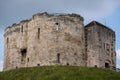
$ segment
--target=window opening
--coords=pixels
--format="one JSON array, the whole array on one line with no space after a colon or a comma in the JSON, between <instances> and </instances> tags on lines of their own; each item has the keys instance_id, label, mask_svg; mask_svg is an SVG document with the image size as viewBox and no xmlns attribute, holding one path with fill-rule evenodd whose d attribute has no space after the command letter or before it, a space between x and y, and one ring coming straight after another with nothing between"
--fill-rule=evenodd
<instances>
[{"instance_id":1,"label":"window opening","mask_svg":"<svg viewBox=\"0 0 120 80\"><path fill-rule=\"evenodd\" d=\"M69 63L65 64L68 66L69 66Z\"/></svg>"},{"instance_id":2,"label":"window opening","mask_svg":"<svg viewBox=\"0 0 120 80\"><path fill-rule=\"evenodd\" d=\"M97 65L93 66L96 68L97 68Z\"/></svg>"},{"instance_id":3,"label":"window opening","mask_svg":"<svg viewBox=\"0 0 120 80\"><path fill-rule=\"evenodd\" d=\"M16 70L18 68L16 65Z\"/></svg>"},{"instance_id":4,"label":"window opening","mask_svg":"<svg viewBox=\"0 0 120 80\"><path fill-rule=\"evenodd\" d=\"M57 31L59 30L59 23L55 23L56 32Z\"/></svg>"},{"instance_id":5,"label":"window opening","mask_svg":"<svg viewBox=\"0 0 120 80\"><path fill-rule=\"evenodd\" d=\"M21 49L21 62L24 63L25 63L26 57L27 49Z\"/></svg>"},{"instance_id":6,"label":"window opening","mask_svg":"<svg viewBox=\"0 0 120 80\"><path fill-rule=\"evenodd\" d=\"M37 64L37 66L40 66L40 64Z\"/></svg>"},{"instance_id":7,"label":"window opening","mask_svg":"<svg viewBox=\"0 0 120 80\"><path fill-rule=\"evenodd\" d=\"M27 58L27 62L29 62L29 58Z\"/></svg>"},{"instance_id":8,"label":"window opening","mask_svg":"<svg viewBox=\"0 0 120 80\"><path fill-rule=\"evenodd\" d=\"M105 68L109 68L109 63L105 63Z\"/></svg>"},{"instance_id":9,"label":"window opening","mask_svg":"<svg viewBox=\"0 0 120 80\"><path fill-rule=\"evenodd\" d=\"M57 62L60 63L60 54L57 54Z\"/></svg>"},{"instance_id":10,"label":"window opening","mask_svg":"<svg viewBox=\"0 0 120 80\"><path fill-rule=\"evenodd\" d=\"M9 38L7 38L7 45L9 42Z\"/></svg>"},{"instance_id":11,"label":"window opening","mask_svg":"<svg viewBox=\"0 0 120 80\"><path fill-rule=\"evenodd\" d=\"M40 37L40 28L38 28L38 40Z\"/></svg>"},{"instance_id":12,"label":"window opening","mask_svg":"<svg viewBox=\"0 0 120 80\"><path fill-rule=\"evenodd\" d=\"M23 25L21 28L21 32L23 32Z\"/></svg>"},{"instance_id":13,"label":"window opening","mask_svg":"<svg viewBox=\"0 0 120 80\"><path fill-rule=\"evenodd\" d=\"M9 38L7 38L7 47L8 49Z\"/></svg>"}]
</instances>

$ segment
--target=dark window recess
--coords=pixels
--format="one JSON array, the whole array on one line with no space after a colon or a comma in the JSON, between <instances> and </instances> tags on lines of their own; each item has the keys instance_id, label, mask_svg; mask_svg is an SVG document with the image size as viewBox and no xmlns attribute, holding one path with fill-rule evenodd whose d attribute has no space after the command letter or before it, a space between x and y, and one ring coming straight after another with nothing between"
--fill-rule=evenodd
<instances>
[{"instance_id":1,"label":"dark window recess","mask_svg":"<svg viewBox=\"0 0 120 80\"><path fill-rule=\"evenodd\" d=\"M29 62L29 58L27 58L27 62Z\"/></svg>"},{"instance_id":2,"label":"dark window recess","mask_svg":"<svg viewBox=\"0 0 120 80\"><path fill-rule=\"evenodd\" d=\"M85 44L85 47L87 47L87 44Z\"/></svg>"},{"instance_id":3,"label":"dark window recess","mask_svg":"<svg viewBox=\"0 0 120 80\"><path fill-rule=\"evenodd\" d=\"M24 63L25 63L26 57L27 49L21 49L21 62Z\"/></svg>"},{"instance_id":4,"label":"dark window recess","mask_svg":"<svg viewBox=\"0 0 120 80\"><path fill-rule=\"evenodd\" d=\"M7 49L8 47L9 39L8 37L6 43L7 41Z\"/></svg>"},{"instance_id":5,"label":"dark window recess","mask_svg":"<svg viewBox=\"0 0 120 80\"><path fill-rule=\"evenodd\" d=\"M57 62L60 63L60 54L57 54Z\"/></svg>"},{"instance_id":6,"label":"dark window recess","mask_svg":"<svg viewBox=\"0 0 120 80\"><path fill-rule=\"evenodd\" d=\"M109 49L106 50L109 51Z\"/></svg>"},{"instance_id":7,"label":"dark window recess","mask_svg":"<svg viewBox=\"0 0 120 80\"><path fill-rule=\"evenodd\" d=\"M9 42L9 38L7 38L7 45Z\"/></svg>"},{"instance_id":8,"label":"dark window recess","mask_svg":"<svg viewBox=\"0 0 120 80\"><path fill-rule=\"evenodd\" d=\"M26 54L27 50L25 49L21 49L21 54Z\"/></svg>"},{"instance_id":9,"label":"dark window recess","mask_svg":"<svg viewBox=\"0 0 120 80\"><path fill-rule=\"evenodd\" d=\"M66 63L67 67L69 64L70 63Z\"/></svg>"},{"instance_id":10,"label":"dark window recess","mask_svg":"<svg viewBox=\"0 0 120 80\"><path fill-rule=\"evenodd\" d=\"M23 32L23 26L21 26L21 32Z\"/></svg>"},{"instance_id":11,"label":"dark window recess","mask_svg":"<svg viewBox=\"0 0 120 80\"><path fill-rule=\"evenodd\" d=\"M56 32L57 31L59 30L59 23L55 23Z\"/></svg>"},{"instance_id":12,"label":"dark window recess","mask_svg":"<svg viewBox=\"0 0 120 80\"><path fill-rule=\"evenodd\" d=\"M77 53L74 53L74 55L77 55Z\"/></svg>"},{"instance_id":13,"label":"dark window recess","mask_svg":"<svg viewBox=\"0 0 120 80\"><path fill-rule=\"evenodd\" d=\"M16 65L16 70L18 68Z\"/></svg>"},{"instance_id":14,"label":"dark window recess","mask_svg":"<svg viewBox=\"0 0 120 80\"><path fill-rule=\"evenodd\" d=\"M85 48L85 51L87 51L87 48Z\"/></svg>"},{"instance_id":15,"label":"dark window recess","mask_svg":"<svg viewBox=\"0 0 120 80\"><path fill-rule=\"evenodd\" d=\"M40 39L40 28L38 28L38 39Z\"/></svg>"},{"instance_id":16,"label":"dark window recess","mask_svg":"<svg viewBox=\"0 0 120 80\"><path fill-rule=\"evenodd\" d=\"M110 68L109 63L105 63L105 68L109 68L109 66Z\"/></svg>"},{"instance_id":17,"label":"dark window recess","mask_svg":"<svg viewBox=\"0 0 120 80\"><path fill-rule=\"evenodd\" d=\"M96 68L97 68L97 65L93 66Z\"/></svg>"},{"instance_id":18,"label":"dark window recess","mask_svg":"<svg viewBox=\"0 0 120 80\"><path fill-rule=\"evenodd\" d=\"M37 64L37 66L40 66L40 64Z\"/></svg>"}]
</instances>

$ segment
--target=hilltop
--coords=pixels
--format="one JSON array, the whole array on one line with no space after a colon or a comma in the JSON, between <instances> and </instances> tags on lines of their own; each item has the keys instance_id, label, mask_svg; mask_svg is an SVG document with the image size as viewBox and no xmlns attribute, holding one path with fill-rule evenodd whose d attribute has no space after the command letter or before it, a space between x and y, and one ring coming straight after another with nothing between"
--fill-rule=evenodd
<instances>
[{"instance_id":1,"label":"hilltop","mask_svg":"<svg viewBox=\"0 0 120 80\"><path fill-rule=\"evenodd\" d=\"M73 66L44 66L40 67L37 67L23 68L12 70L0 72L0 80L119 80L120 78L120 74L114 71L108 69L92 68L83 67Z\"/></svg>"}]
</instances>

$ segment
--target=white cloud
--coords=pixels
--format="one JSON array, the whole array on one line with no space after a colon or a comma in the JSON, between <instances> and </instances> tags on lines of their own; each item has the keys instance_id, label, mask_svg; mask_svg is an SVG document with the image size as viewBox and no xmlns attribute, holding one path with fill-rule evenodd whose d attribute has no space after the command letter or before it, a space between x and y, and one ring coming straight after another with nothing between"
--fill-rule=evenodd
<instances>
[{"instance_id":1,"label":"white cloud","mask_svg":"<svg viewBox=\"0 0 120 80\"><path fill-rule=\"evenodd\" d=\"M117 52L117 60L120 60L120 49L119 49L115 52Z\"/></svg>"},{"instance_id":2,"label":"white cloud","mask_svg":"<svg viewBox=\"0 0 120 80\"><path fill-rule=\"evenodd\" d=\"M92 1L88 0L84 0L86 1L82 1L84 2L79 5L81 5L80 8L75 12L80 11L80 14L81 12L83 16L87 19L95 19L104 17L111 14L113 11L114 13L114 11L118 6L120 3L120 1L118 0L90 0Z\"/></svg>"},{"instance_id":3,"label":"white cloud","mask_svg":"<svg viewBox=\"0 0 120 80\"><path fill-rule=\"evenodd\" d=\"M50 0L52 1L46 0L18 0L6 1L4 0L0 2L0 5L2 5L1 9L0 9L2 13L2 15L0 15L1 19L1 24L5 22L11 22L13 21L10 21L15 19L15 20L20 18L21 20L21 17L25 17L29 15L31 15L37 12L42 12L59 13L76 13L81 14L84 18L89 19L95 19L103 17L112 13L120 3L120 0ZM5 20L7 21L4 21Z\"/></svg>"},{"instance_id":4,"label":"white cloud","mask_svg":"<svg viewBox=\"0 0 120 80\"><path fill-rule=\"evenodd\" d=\"M3 71L3 61L0 61L0 71Z\"/></svg>"},{"instance_id":5,"label":"white cloud","mask_svg":"<svg viewBox=\"0 0 120 80\"><path fill-rule=\"evenodd\" d=\"M117 64L116 67L119 68L120 68L120 64Z\"/></svg>"},{"instance_id":6,"label":"white cloud","mask_svg":"<svg viewBox=\"0 0 120 80\"><path fill-rule=\"evenodd\" d=\"M115 52L117 52L117 66L116 64L117 68L120 68L120 49L119 49Z\"/></svg>"}]
</instances>

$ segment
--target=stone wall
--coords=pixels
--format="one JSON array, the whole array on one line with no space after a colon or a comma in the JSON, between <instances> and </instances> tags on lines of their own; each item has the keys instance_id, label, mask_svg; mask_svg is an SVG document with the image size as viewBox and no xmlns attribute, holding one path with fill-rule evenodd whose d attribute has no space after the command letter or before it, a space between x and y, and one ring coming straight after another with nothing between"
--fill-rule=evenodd
<instances>
[{"instance_id":1,"label":"stone wall","mask_svg":"<svg viewBox=\"0 0 120 80\"><path fill-rule=\"evenodd\" d=\"M105 68L103 67L115 69L116 65L116 58L115 43L115 32L109 28L95 21L94 21L92 22L85 27L85 33L86 37L85 35L86 45L85 43L86 47L87 61L87 66L96 67L98 67Z\"/></svg>"},{"instance_id":2,"label":"stone wall","mask_svg":"<svg viewBox=\"0 0 120 80\"><path fill-rule=\"evenodd\" d=\"M13 24L12 26L8 27L5 29L4 40L4 70L8 70L23 67L43 66L48 65L67 65L82 66L93 67L108 68L112 68L112 69L116 68L116 61L115 40L115 32L111 29L95 21L94 21L90 23L84 27L83 21L84 21L82 16L75 14L49 14L45 12L46 13L40 13L33 15L31 19L22 21L18 24Z\"/></svg>"},{"instance_id":3,"label":"stone wall","mask_svg":"<svg viewBox=\"0 0 120 80\"><path fill-rule=\"evenodd\" d=\"M40 14L33 15L32 19L23 21L19 24L15 24L5 30L5 36L4 34L5 39L4 54L4 70L15 69L15 68L24 67L38 66L49 65L69 65L84 66L86 65L85 60L84 35L84 31L83 18L80 16L76 14L64 14L56 15L45 13L38 13Z\"/></svg>"}]
</instances>

